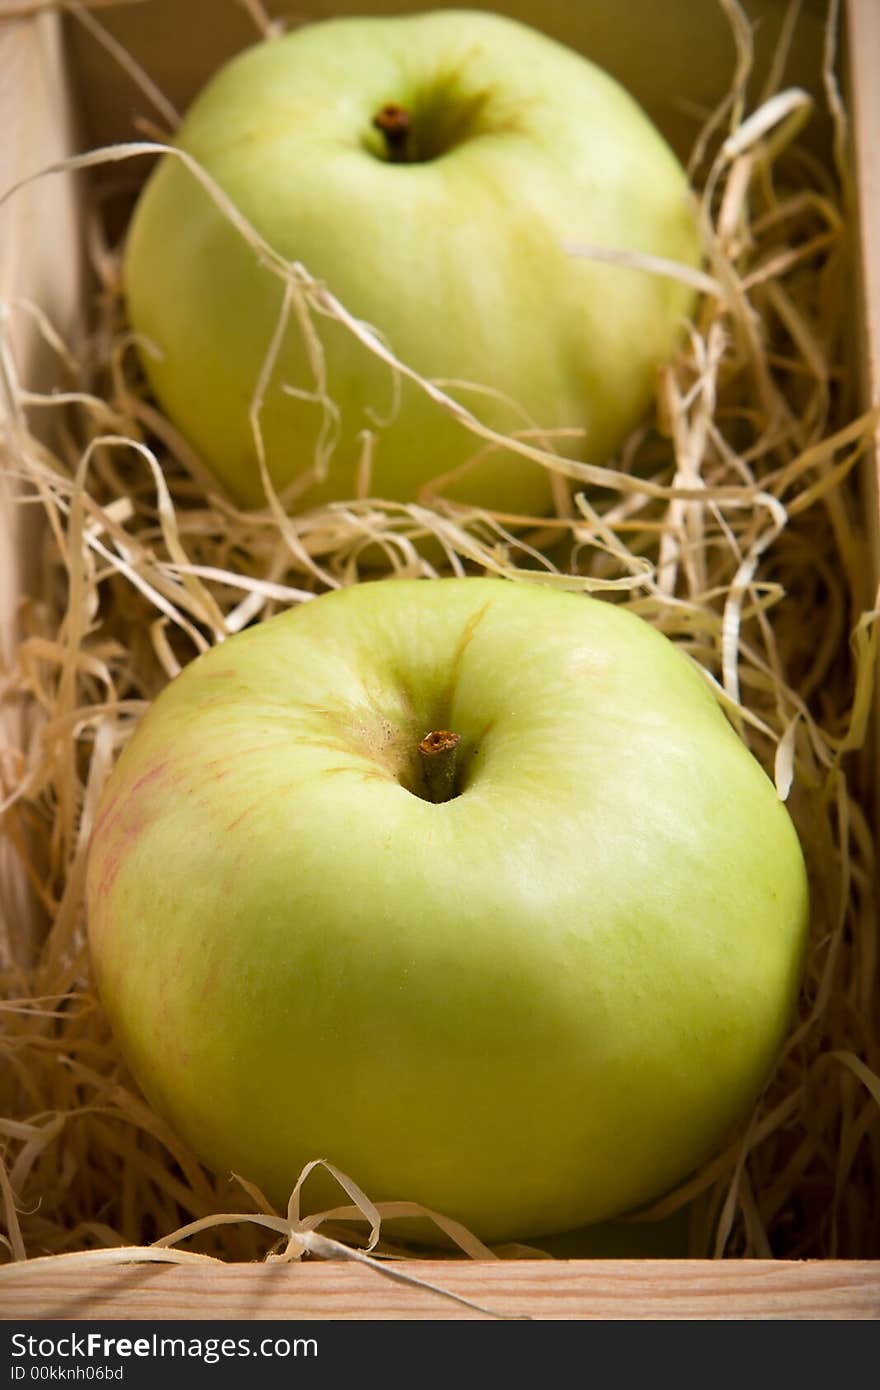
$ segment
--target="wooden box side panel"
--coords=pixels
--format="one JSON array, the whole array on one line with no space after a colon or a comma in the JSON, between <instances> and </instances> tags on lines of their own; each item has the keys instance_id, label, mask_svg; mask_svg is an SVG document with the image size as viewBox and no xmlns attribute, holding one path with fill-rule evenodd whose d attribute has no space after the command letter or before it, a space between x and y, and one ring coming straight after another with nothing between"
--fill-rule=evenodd
<instances>
[{"instance_id":1,"label":"wooden box side panel","mask_svg":"<svg viewBox=\"0 0 880 1390\"><path fill-rule=\"evenodd\" d=\"M164 1267L157 1264L124 1265L85 1272L66 1267L74 1257L61 1256L0 1269L0 1317L68 1319L295 1319L424 1320L480 1318L559 1320L877 1319L880 1315L880 1263L853 1261L577 1261L419 1262L408 1271L434 1288L412 1288L374 1269L332 1261L287 1265L228 1265Z\"/></svg>"},{"instance_id":2,"label":"wooden box side panel","mask_svg":"<svg viewBox=\"0 0 880 1390\"><path fill-rule=\"evenodd\" d=\"M859 343L865 405L880 409L880 84L877 79L880 44L880 6L873 0L848 0L849 59L854 170L857 199L858 276L857 299L861 309ZM877 473L880 456L880 429L878 425L869 492L875 579L880 583L880 484Z\"/></svg>"},{"instance_id":3,"label":"wooden box side panel","mask_svg":"<svg viewBox=\"0 0 880 1390\"><path fill-rule=\"evenodd\" d=\"M626 0L626 23L621 23L619 8L599 0L547 0L538 7L534 0L494 0L480 8L539 25L548 34L576 48L615 77L638 99L682 157L688 155L701 120L726 96L737 57L731 27L722 5L684 0ZM96 11L102 25L126 49L179 114L221 63L261 36L245 5L207 0L150 0ZM161 124L165 116L80 23L70 22L68 38L72 66L77 76L84 127L92 144L131 139L133 111ZM804 0L786 66L786 81L810 88L819 96L826 0ZM332 16L398 14L430 8L419 0L306 0L293 11L283 0L265 0L262 9L288 26ZM741 0L754 25L755 61L752 86L756 93L766 78L787 11L786 0ZM827 140L828 126L819 102L814 120L816 140Z\"/></svg>"},{"instance_id":4,"label":"wooden box side panel","mask_svg":"<svg viewBox=\"0 0 880 1390\"><path fill-rule=\"evenodd\" d=\"M16 417L12 396L13 376L34 390L53 385L58 366L28 305L37 305L63 336L72 333L81 309L81 233L74 182L68 175L53 175L16 191L0 207L0 526L0 674L7 665L16 645L21 600L38 591L39 521L36 508L20 506L14 465ZM5 20L0 6L0 194L71 152L75 144L60 20L56 14ZM17 855L5 835L0 838L0 920L8 924L17 946L27 951L34 908ZM0 713L0 748L21 746L21 712L7 706ZM0 762L0 801L4 793L3 774Z\"/></svg>"},{"instance_id":5,"label":"wooden box side panel","mask_svg":"<svg viewBox=\"0 0 880 1390\"><path fill-rule=\"evenodd\" d=\"M855 197L855 261L853 281L854 322L853 345L863 408L880 410L880 85L877 81L877 55L880 51L880 5L874 0L847 0L848 98ZM865 528L867 535L870 591L866 585L866 599L877 606L880 589L880 417L874 432L874 446L863 461L861 476ZM880 795L880 678L875 684L872 725L865 764L867 781L864 795L874 822L875 842L880 842ZM874 915L880 924L880 903Z\"/></svg>"}]
</instances>

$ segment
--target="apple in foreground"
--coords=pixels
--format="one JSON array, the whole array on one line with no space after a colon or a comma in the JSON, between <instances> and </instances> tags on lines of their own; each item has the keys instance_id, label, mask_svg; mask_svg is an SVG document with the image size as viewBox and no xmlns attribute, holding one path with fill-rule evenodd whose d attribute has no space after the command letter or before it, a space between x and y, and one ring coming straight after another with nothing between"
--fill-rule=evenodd
<instances>
[{"instance_id":1,"label":"apple in foreground","mask_svg":"<svg viewBox=\"0 0 880 1390\"><path fill-rule=\"evenodd\" d=\"M326 20L252 47L220 70L194 102L175 140L212 177L274 252L318 278L357 320L370 324L403 362L427 379L440 381L474 416L504 435L525 431L531 443L601 464L642 416L693 302L690 289L668 277L571 256L566 243L583 242L694 264L700 255L685 173L648 117L612 78L574 51L513 20L481 11L441 11L400 17ZM236 501L251 507L265 502L249 413L282 306L282 285L178 157L163 157L138 202L127 239L123 275L129 319L145 346L142 361L158 400ZM298 480L297 506L357 496L365 430L374 436L370 495L405 501L482 452L483 458L448 485L446 495L503 511L543 513L551 503L547 471L503 448L490 449L411 382L396 380L390 367L330 316L314 315L311 344L293 312L263 402L260 424L270 474L277 489ZM320 454L324 474L309 473Z\"/></svg>"},{"instance_id":2,"label":"apple in foreground","mask_svg":"<svg viewBox=\"0 0 880 1390\"><path fill-rule=\"evenodd\" d=\"M805 870L796 830L768 778L727 722L701 672L647 623L613 604L529 583L472 578L374 581L322 596L230 639L194 661L157 698L109 778L90 846L87 887L90 943L98 987L123 1053L149 1100L212 1167L241 1173L283 1204L305 1162L326 1157L376 1199L414 1200L461 1219L489 1240L566 1230L616 1214L663 1192L707 1157L749 1110L775 1062L798 992L808 910ZM315 1201L335 1206L340 1194L315 1182Z\"/></svg>"}]
</instances>

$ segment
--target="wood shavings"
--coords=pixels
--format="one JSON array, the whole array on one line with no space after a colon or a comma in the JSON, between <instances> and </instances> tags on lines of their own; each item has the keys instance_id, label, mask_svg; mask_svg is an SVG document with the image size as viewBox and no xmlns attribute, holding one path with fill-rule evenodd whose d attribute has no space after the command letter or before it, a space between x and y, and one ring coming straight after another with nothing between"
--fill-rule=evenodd
<instances>
[{"instance_id":1,"label":"wood shavings","mask_svg":"<svg viewBox=\"0 0 880 1390\"><path fill-rule=\"evenodd\" d=\"M644 616L691 656L789 805L807 855L813 899L812 939L799 1020L750 1122L722 1154L634 1220L652 1222L688 1206L694 1256L876 1257L880 1251L880 1059L875 844L866 806L872 769L865 750L874 700L880 606L868 583L868 542L857 477L877 419L858 412L844 365L852 316L845 295L852 197L843 160L845 113L833 75L834 6L823 76L838 155L837 175L819 168L802 143L812 103L800 89L777 90L795 19L783 26L780 51L757 109L746 109L753 36L737 3L725 0L738 54L729 96L697 136L690 167L698 187L706 264L686 277L703 296L678 354L659 375L654 410L606 468L577 461L571 439L542 436L528 421L509 439L494 434L458 399L480 391L475 383L423 381L302 266L281 261L214 188L217 203L284 285L283 307L250 407L268 502L252 513L237 509L144 392L118 296L118 247L105 243L97 212L89 234L100 281L91 341L105 350L76 356L37 306L17 301L0 306L0 377L7 402L7 469L26 506L44 513L43 588L23 605L21 646L0 684L0 699L25 711L22 742L0 756L0 815L44 914L28 939L11 913L0 934L0 1205L6 1226L0 1261L51 1254L69 1260L248 1260L309 1255L416 1256L377 1227L414 1212L404 1200L378 1208L337 1173L352 1203L303 1221L297 1187L286 1218L244 1183L254 1214L230 1214L228 1179L206 1173L131 1088L90 990L81 883L93 812L109 769L149 701L193 656L247 626L325 590L377 577L485 573L599 594ZM326 420L317 455L303 466L322 475L337 427L314 323L328 314L388 366L389 399L375 402L375 429L392 413L405 380L472 431L475 456L503 445L546 468L554 479L555 515L525 518L451 503L439 478L415 504L371 495L373 434L365 431L356 497L305 512L272 490L259 444L262 401L285 326L294 322L312 346L313 395ZM29 314L58 363L59 393L40 397L20 380L5 333L10 314ZM135 141L55 165L55 172L158 154L163 143ZM618 261L642 273L681 276L682 268L575 244L570 254ZM493 1253L435 1213L462 1257L487 1258ZM60 424L52 451L28 430L37 410ZM170 127L177 114L137 77ZM261 32L272 30L260 3L245 4ZM166 1248L185 1236L196 1252Z\"/></svg>"}]
</instances>

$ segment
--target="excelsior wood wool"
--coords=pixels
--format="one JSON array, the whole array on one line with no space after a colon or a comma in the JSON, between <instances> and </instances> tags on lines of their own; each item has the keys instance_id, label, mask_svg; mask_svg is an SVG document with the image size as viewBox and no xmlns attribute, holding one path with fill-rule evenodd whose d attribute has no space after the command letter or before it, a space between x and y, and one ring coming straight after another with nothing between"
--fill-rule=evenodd
<instances>
[{"instance_id":1,"label":"excelsior wood wool","mask_svg":"<svg viewBox=\"0 0 880 1390\"><path fill-rule=\"evenodd\" d=\"M874 1318L880 1315L880 1262L860 1260L787 1261L419 1261L416 1275L481 1306L491 1315L549 1318ZM423 1318L482 1316L433 1292L407 1288L370 1269L339 1264L169 1266L116 1264L83 1270L63 1256L30 1261L13 1218L11 1188L0 1168L0 1212L5 1208L13 1264L0 1268L0 1309L3 1317L80 1318L278 1317ZM0 195L12 184L74 151L133 137L131 76L83 27L30 0L0 0ZM60 173L36 182L0 207L0 301L4 301L0 425L13 442L20 422L10 372L35 391L52 387L56 360L28 303L37 305L72 344L89 303L84 284L86 229L74 177ZM710 109L727 88L734 55L720 7L640 0L628 6L626 28L560 1L542 6L541 24L586 49L630 86L684 155L694 128L686 103ZM865 405L880 402L880 101L873 56L880 50L880 7L872 0L846 0L845 15L847 93L854 137L850 160L857 191L857 279L852 338ZM136 101L160 128L168 128L170 103L178 111L221 60L255 37L246 5L190 0L184 19L174 0L145 0L145 4L101 6L96 15L154 79L162 95ZM20 507L17 473L0 469L0 665L13 661L22 600L39 600L44 579L38 541L43 521L36 506ZM0 914L14 925L15 950L22 964L32 960L44 930L44 907L20 870L14 829L0 844ZM825 5L807 2L795 33L783 84L820 90ZM0 708L0 801L24 770L2 751L26 744L28 707L22 703ZM775 0L751 0L747 12L761 21L754 93L769 70L786 8ZM865 513L870 520L872 590L880 579L880 513L875 458L865 455L860 464ZM370 10L370 3L309 6L315 12ZM497 6L528 21L530 0ZM33 426L49 425L45 411Z\"/></svg>"}]
</instances>

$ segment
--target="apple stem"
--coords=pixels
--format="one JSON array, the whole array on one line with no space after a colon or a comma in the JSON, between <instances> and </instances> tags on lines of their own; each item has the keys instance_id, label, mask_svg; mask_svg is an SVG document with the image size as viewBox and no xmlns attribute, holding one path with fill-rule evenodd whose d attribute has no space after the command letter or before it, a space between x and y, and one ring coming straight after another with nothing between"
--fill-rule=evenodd
<instances>
[{"instance_id":1,"label":"apple stem","mask_svg":"<svg viewBox=\"0 0 880 1390\"><path fill-rule=\"evenodd\" d=\"M393 103L388 103L379 110L373 119L373 124L385 137L389 162L395 163L408 162L409 140L411 129L411 115L405 108Z\"/></svg>"},{"instance_id":2,"label":"apple stem","mask_svg":"<svg viewBox=\"0 0 880 1390\"><path fill-rule=\"evenodd\" d=\"M458 748L461 742L461 735L448 730L438 730L427 734L418 745L425 785L430 801L437 804L451 800L455 794L455 783Z\"/></svg>"}]
</instances>

